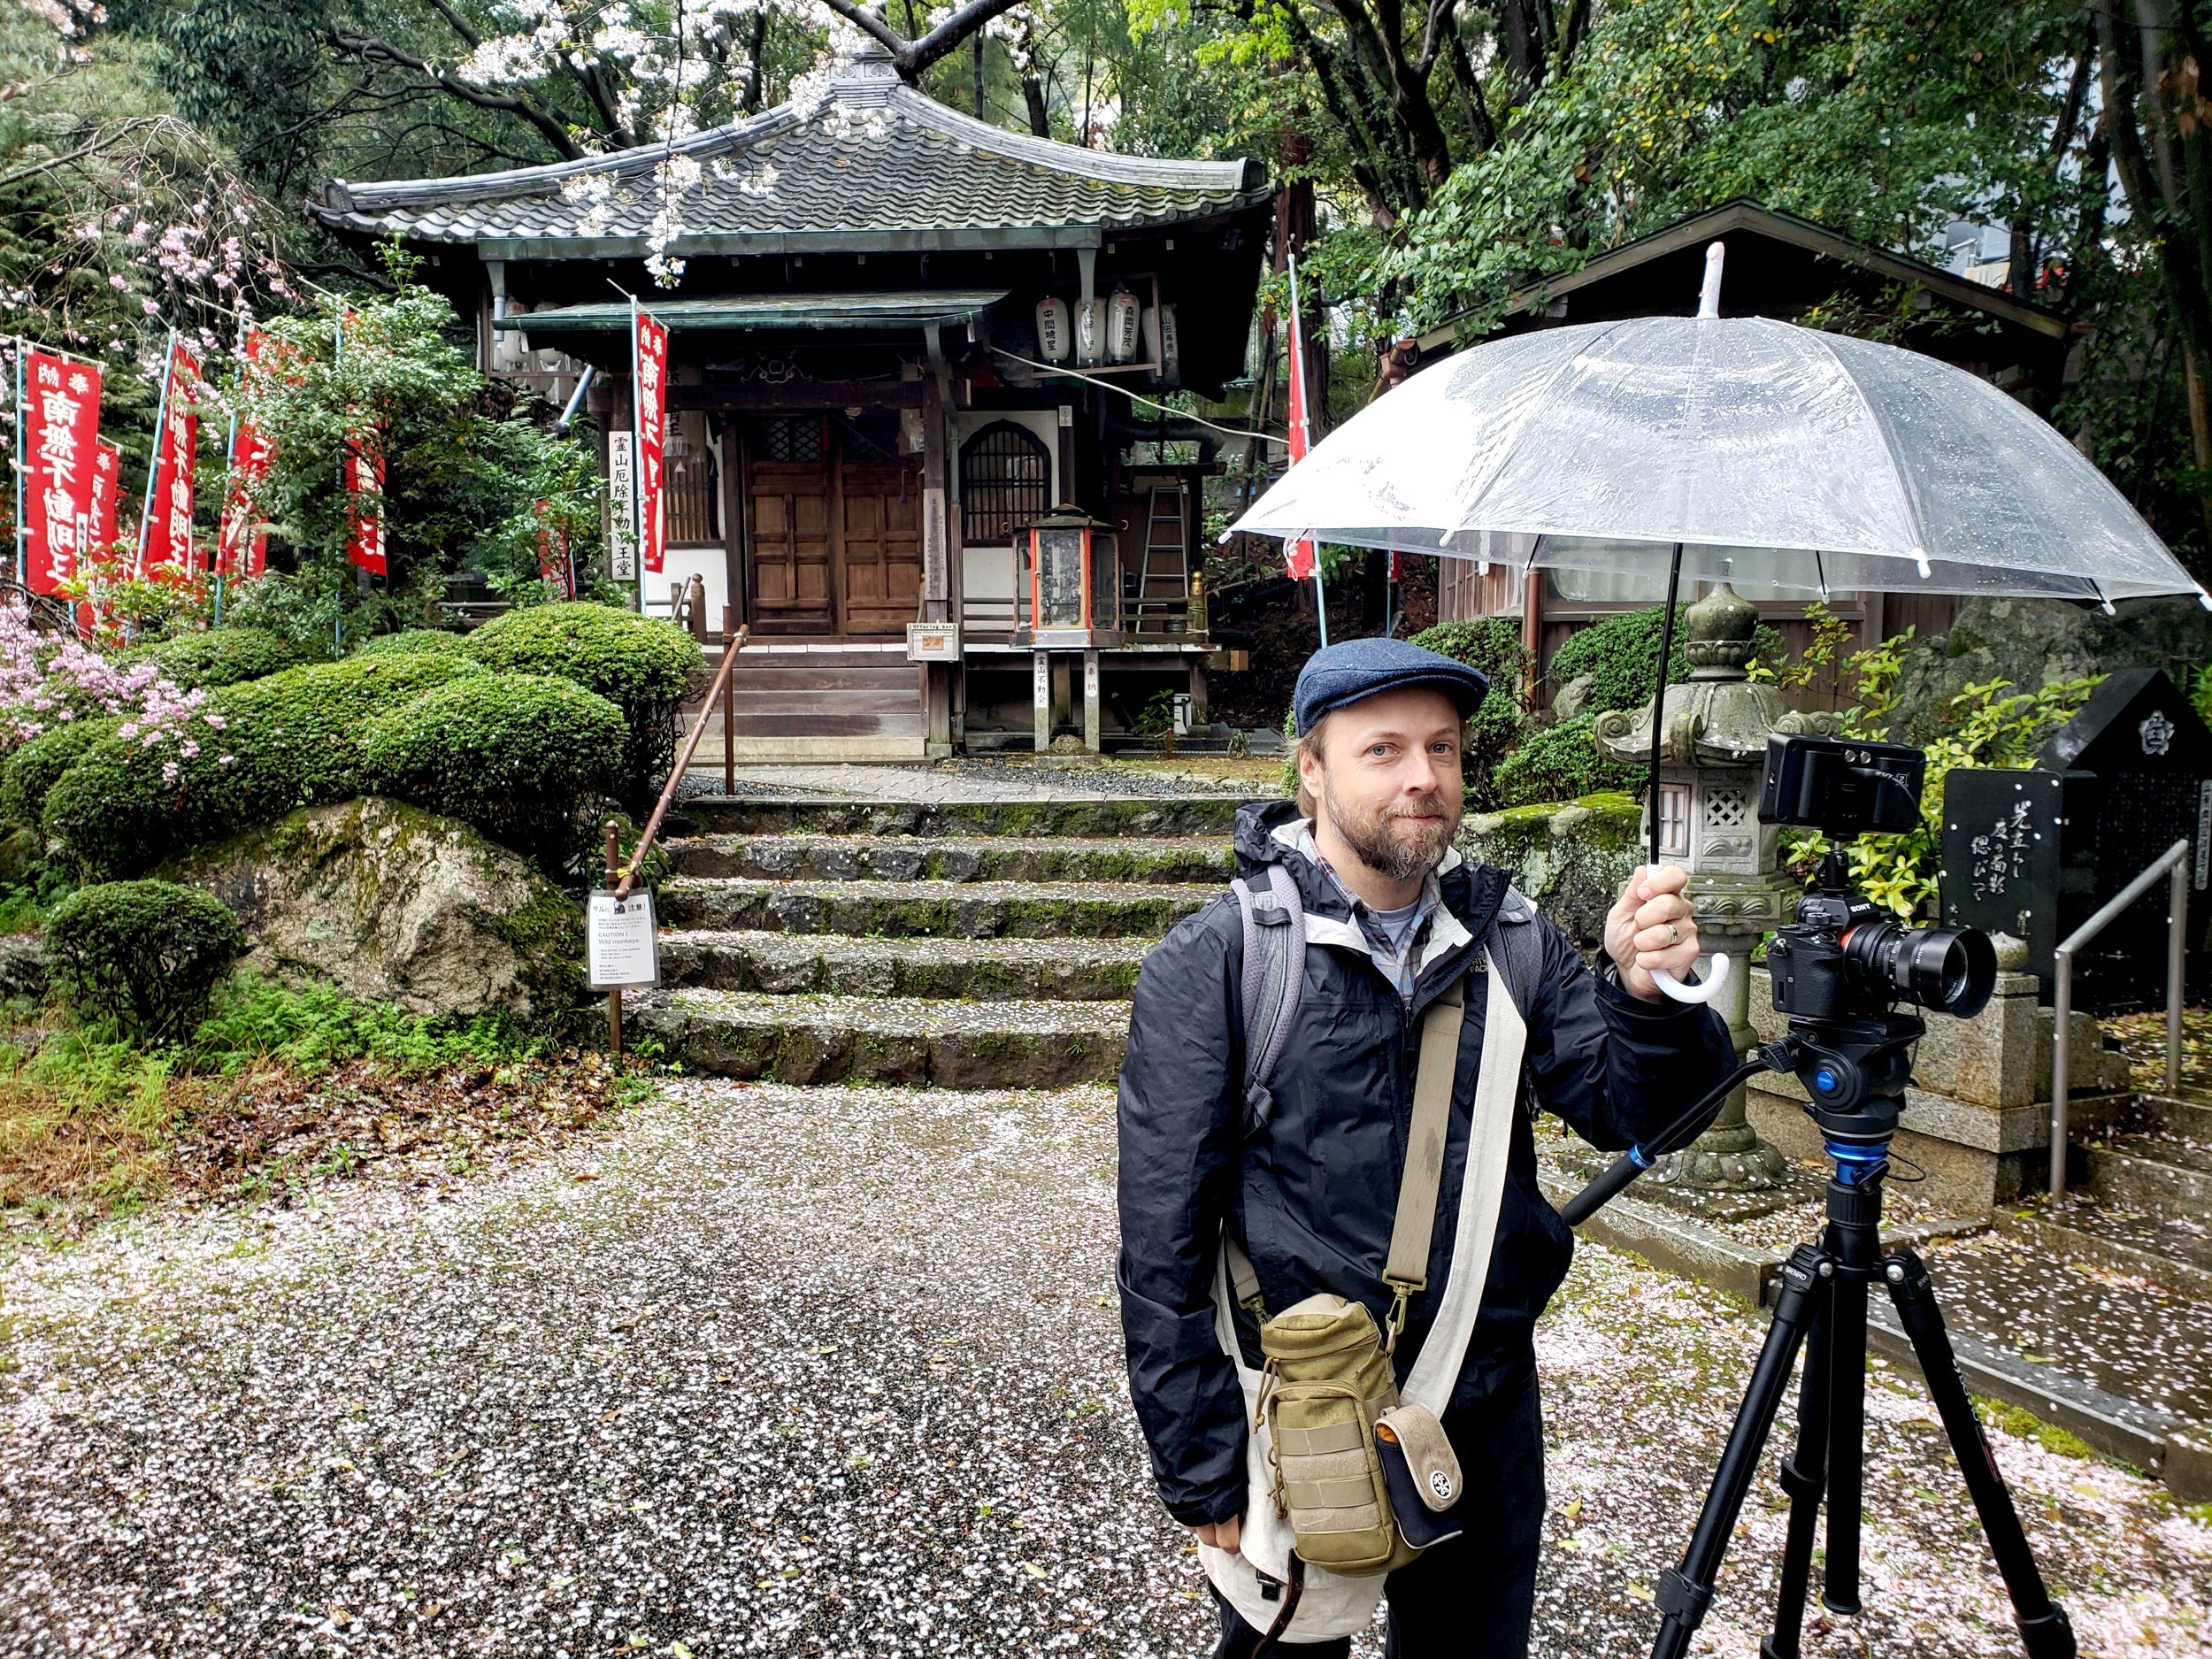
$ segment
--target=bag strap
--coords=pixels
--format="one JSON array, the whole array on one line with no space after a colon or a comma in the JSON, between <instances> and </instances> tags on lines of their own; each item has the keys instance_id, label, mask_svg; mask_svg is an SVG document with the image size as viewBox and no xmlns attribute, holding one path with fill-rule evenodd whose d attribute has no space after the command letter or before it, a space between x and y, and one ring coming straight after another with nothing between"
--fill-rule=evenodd
<instances>
[{"instance_id":1,"label":"bag strap","mask_svg":"<svg viewBox=\"0 0 2212 1659\"><path fill-rule=\"evenodd\" d=\"M1296 1021L1302 989L1306 935L1302 902L1294 879L1279 861L1268 866L1269 887L1257 891L1248 878L1240 877L1230 885L1240 903L1244 944L1240 987L1246 1035L1245 1118L1248 1134L1264 1126L1274 1107L1269 1081Z\"/></svg>"},{"instance_id":2,"label":"bag strap","mask_svg":"<svg viewBox=\"0 0 2212 1659\"><path fill-rule=\"evenodd\" d=\"M1507 987L1525 1023L1533 1018L1536 991L1540 975L1541 940L1536 925L1540 917L1534 903L1510 885L1493 922L1489 938L1496 964L1505 976Z\"/></svg>"},{"instance_id":3,"label":"bag strap","mask_svg":"<svg viewBox=\"0 0 2212 1659\"><path fill-rule=\"evenodd\" d=\"M1423 1018L1409 1130L1390 1246L1382 1279L1394 1295L1386 1326L1386 1349L1394 1351L1395 1340L1403 1327L1409 1297L1425 1287L1435 1216L1448 1139L1451 1108L1465 1011L1466 975L1459 976L1432 1002Z\"/></svg>"}]
</instances>

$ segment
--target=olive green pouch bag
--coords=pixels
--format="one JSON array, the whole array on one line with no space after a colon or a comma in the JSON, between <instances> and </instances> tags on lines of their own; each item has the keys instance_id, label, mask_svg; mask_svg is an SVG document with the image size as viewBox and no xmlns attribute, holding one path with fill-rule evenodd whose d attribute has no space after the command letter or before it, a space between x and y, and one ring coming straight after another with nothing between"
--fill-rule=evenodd
<instances>
[{"instance_id":1,"label":"olive green pouch bag","mask_svg":"<svg viewBox=\"0 0 2212 1659\"><path fill-rule=\"evenodd\" d=\"M1277 1509L1292 1525L1297 1555L1310 1564L1353 1576L1390 1571L1410 1562L1416 1553L1402 1543L1394 1517L1372 1432L1377 1417L1398 1406L1398 1388L1381 1333L1365 1306L1327 1294L1308 1298L1265 1322L1259 1334L1266 1364L1263 1399L1272 1447Z\"/></svg>"}]
</instances>

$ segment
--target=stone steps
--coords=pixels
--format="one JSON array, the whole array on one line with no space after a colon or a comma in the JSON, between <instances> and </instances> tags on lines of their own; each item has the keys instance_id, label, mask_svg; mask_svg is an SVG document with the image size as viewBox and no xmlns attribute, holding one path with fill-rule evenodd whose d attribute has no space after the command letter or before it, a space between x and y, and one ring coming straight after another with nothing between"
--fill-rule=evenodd
<instances>
[{"instance_id":1,"label":"stone steps","mask_svg":"<svg viewBox=\"0 0 2212 1659\"><path fill-rule=\"evenodd\" d=\"M807 834L724 835L692 837L670 849L671 866L678 876L785 880L972 881L1225 884L1234 872L1234 857L1226 843L1185 839L969 836L937 838Z\"/></svg>"},{"instance_id":2,"label":"stone steps","mask_svg":"<svg viewBox=\"0 0 2212 1659\"><path fill-rule=\"evenodd\" d=\"M994 800L933 803L796 796L695 796L683 801L670 833L758 835L793 834L1128 838L1203 837L1227 841L1242 796L1131 797L1094 800Z\"/></svg>"},{"instance_id":3,"label":"stone steps","mask_svg":"<svg viewBox=\"0 0 2212 1659\"><path fill-rule=\"evenodd\" d=\"M1991 1216L1995 1229L2018 1237L2051 1257L2088 1263L2121 1274L2139 1278L2212 1304L2212 1233L2201 1222L2157 1221L2135 1212L2112 1210L2096 1202L2078 1199L2062 1207L1998 1208Z\"/></svg>"},{"instance_id":4,"label":"stone steps","mask_svg":"<svg viewBox=\"0 0 2212 1659\"><path fill-rule=\"evenodd\" d=\"M1062 1087L1109 1080L1117 1074L1126 1039L1128 1004L1116 1002L965 1001L945 998L787 995L703 990L648 993L635 1001L632 1028L661 1042L667 1056L695 1071L745 1079L801 1085L855 1084L932 1086L965 1089Z\"/></svg>"},{"instance_id":5,"label":"stone steps","mask_svg":"<svg viewBox=\"0 0 2212 1659\"><path fill-rule=\"evenodd\" d=\"M664 926L682 929L738 930L856 936L979 938L1157 938L1219 894L1218 885L1141 884L840 880L821 881L689 878L668 879L658 890L659 918Z\"/></svg>"},{"instance_id":6,"label":"stone steps","mask_svg":"<svg viewBox=\"0 0 2212 1659\"><path fill-rule=\"evenodd\" d=\"M2136 1096L2136 1108L2145 1127L2177 1135L2202 1143L2212 1143L2212 1098L2185 1088L2183 1094L2143 1094Z\"/></svg>"},{"instance_id":7,"label":"stone steps","mask_svg":"<svg viewBox=\"0 0 2212 1659\"><path fill-rule=\"evenodd\" d=\"M690 931L668 933L662 941L662 970L666 987L786 995L821 994L849 997L965 998L979 1001L1054 999L1072 1002L1126 1001L1150 939L1087 940L1006 939L979 940L862 938L753 931Z\"/></svg>"},{"instance_id":8,"label":"stone steps","mask_svg":"<svg viewBox=\"0 0 2212 1659\"><path fill-rule=\"evenodd\" d=\"M2200 1220L2212 1210L2212 1170L2170 1160L2173 1148L2161 1138L2122 1135L2109 1144L2085 1146L2079 1153L2084 1169L2083 1189L2108 1207L2137 1212L2160 1221L2192 1217Z\"/></svg>"}]
</instances>

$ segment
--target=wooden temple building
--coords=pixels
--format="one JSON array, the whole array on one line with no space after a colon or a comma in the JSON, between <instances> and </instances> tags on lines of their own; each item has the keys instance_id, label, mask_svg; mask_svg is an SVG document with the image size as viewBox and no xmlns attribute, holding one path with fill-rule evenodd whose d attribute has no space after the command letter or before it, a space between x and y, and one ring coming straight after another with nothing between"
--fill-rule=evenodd
<instances>
[{"instance_id":1,"label":"wooden temple building","mask_svg":"<svg viewBox=\"0 0 2212 1659\"><path fill-rule=\"evenodd\" d=\"M631 427L630 295L670 328L666 571L643 581L643 604L665 615L679 587L705 602L686 611L718 645L726 609L751 635L739 666L735 742L741 759L900 758L1076 737L1089 748L1181 695L1202 719L1210 656L1201 571L1201 482L1214 463L1210 432L1131 401L1183 387L1217 398L1243 365L1271 198L1261 165L1112 155L1002 130L942 107L902 81L872 45L845 56L783 106L664 146L521 170L424 181L325 185L311 211L357 243L396 237L424 259L423 279L477 319L480 367L565 398L588 367L600 437ZM647 263L656 253L683 265L674 287L657 286Z\"/></svg>"}]
</instances>

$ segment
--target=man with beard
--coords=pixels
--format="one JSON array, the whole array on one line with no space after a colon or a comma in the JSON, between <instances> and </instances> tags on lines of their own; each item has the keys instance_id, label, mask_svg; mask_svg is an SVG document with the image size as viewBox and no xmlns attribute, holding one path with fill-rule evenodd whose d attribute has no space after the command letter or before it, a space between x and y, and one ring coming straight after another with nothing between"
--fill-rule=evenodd
<instances>
[{"instance_id":1,"label":"man with beard","mask_svg":"<svg viewBox=\"0 0 2212 1659\"><path fill-rule=\"evenodd\" d=\"M1440 1313L1470 1151L1490 964L1503 974L1525 1030L1518 1078L1492 1084L1486 1133L1505 1146L1488 1265L1442 1425L1460 1464L1459 1537L1436 1544L1386 1579L1392 1659L1520 1659L1527 1651L1545 1489L1532 1325L1566 1273L1572 1236L1537 1187L1532 1117L1547 1109L1601 1149L1643 1142L1734 1065L1725 1026L1709 1011L1663 998L1653 970L1688 980L1700 949L1680 868L1639 868L1609 913L1597 970L1493 867L1466 864L1451 845L1462 816L1462 727L1488 687L1468 666L1395 640L1361 640L1324 649L1306 663L1295 687L1299 801L1244 808L1235 832L1240 869L1255 890L1269 889L1277 865L1294 880L1307 935L1297 1007L1264 1084L1264 1115L1248 1110L1243 973L1248 929L1237 898L1226 895L1184 922L1147 957L1140 979L1119 1095L1120 1296L1133 1394L1164 1506L1193 1533L1217 1584L1250 1519L1249 1407L1216 1317L1234 1323L1246 1367L1259 1368L1256 1320L1322 1292L1363 1303L1382 1329L1394 1310L1384 1279L1404 1165L1425 1012L1442 992L1467 986L1425 1286L1407 1299L1391 1359L1402 1387ZM1342 1659L1350 1640L1302 1640L1289 1612L1263 1632L1217 1591L1223 1659L1275 1655ZM1231 1310L1228 1285L1240 1252L1251 1264Z\"/></svg>"}]
</instances>

